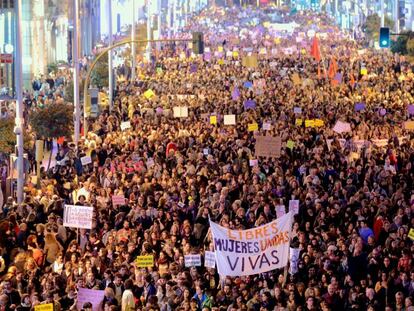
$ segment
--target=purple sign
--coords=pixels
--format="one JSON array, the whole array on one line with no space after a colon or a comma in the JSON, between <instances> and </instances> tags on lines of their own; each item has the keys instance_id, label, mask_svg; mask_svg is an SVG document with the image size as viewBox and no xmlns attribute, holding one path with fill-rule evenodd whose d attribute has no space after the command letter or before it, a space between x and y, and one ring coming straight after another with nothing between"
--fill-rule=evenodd
<instances>
[{"instance_id":1,"label":"purple sign","mask_svg":"<svg viewBox=\"0 0 414 311\"><path fill-rule=\"evenodd\" d=\"M356 103L354 109L355 107L355 112L361 111L365 109L365 104L363 103Z\"/></svg>"},{"instance_id":2,"label":"purple sign","mask_svg":"<svg viewBox=\"0 0 414 311\"><path fill-rule=\"evenodd\" d=\"M252 88L253 86L252 82L248 81L246 81L243 86L246 88Z\"/></svg>"},{"instance_id":3,"label":"purple sign","mask_svg":"<svg viewBox=\"0 0 414 311\"><path fill-rule=\"evenodd\" d=\"M407 109L409 114L412 115L414 115L414 104L409 104L411 105L408 105Z\"/></svg>"},{"instance_id":4,"label":"purple sign","mask_svg":"<svg viewBox=\"0 0 414 311\"><path fill-rule=\"evenodd\" d=\"M251 109L255 109L256 105L256 104L254 100L246 100L244 103L244 109L246 110Z\"/></svg>"},{"instance_id":5,"label":"purple sign","mask_svg":"<svg viewBox=\"0 0 414 311\"><path fill-rule=\"evenodd\" d=\"M240 96L240 92L238 88L236 87L235 86L232 92L232 99L236 101L237 100L238 100Z\"/></svg>"}]
</instances>

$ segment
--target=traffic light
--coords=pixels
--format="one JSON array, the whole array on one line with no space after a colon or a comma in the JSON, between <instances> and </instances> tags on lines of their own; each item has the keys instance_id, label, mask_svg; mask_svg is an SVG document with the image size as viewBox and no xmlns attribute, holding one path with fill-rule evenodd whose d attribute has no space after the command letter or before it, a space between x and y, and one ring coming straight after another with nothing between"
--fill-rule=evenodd
<instances>
[{"instance_id":1,"label":"traffic light","mask_svg":"<svg viewBox=\"0 0 414 311\"><path fill-rule=\"evenodd\" d=\"M381 27L380 30L379 40L379 44L380 48L389 48L390 46L390 31L388 27Z\"/></svg>"},{"instance_id":2,"label":"traffic light","mask_svg":"<svg viewBox=\"0 0 414 311\"><path fill-rule=\"evenodd\" d=\"M194 54L203 54L204 52L204 48L203 33L201 32L194 32L192 35L192 46Z\"/></svg>"}]
</instances>

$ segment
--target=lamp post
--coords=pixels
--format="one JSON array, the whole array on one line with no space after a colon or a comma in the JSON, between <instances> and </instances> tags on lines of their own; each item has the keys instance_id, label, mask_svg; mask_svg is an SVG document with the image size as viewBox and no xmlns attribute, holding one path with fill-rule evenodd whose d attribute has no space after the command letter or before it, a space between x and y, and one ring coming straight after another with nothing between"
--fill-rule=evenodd
<instances>
[{"instance_id":1,"label":"lamp post","mask_svg":"<svg viewBox=\"0 0 414 311\"><path fill-rule=\"evenodd\" d=\"M16 58L14 70L15 77L16 99L16 110L15 127L14 131L16 135L17 149L17 202L19 206L22 204L23 200L24 172L23 161L23 125L24 121L23 116L23 102L22 83L23 79L22 68L22 29L21 25L22 21L22 0L15 1L16 19Z\"/></svg>"},{"instance_id":2,"label":"lamp post","mask_svg":"<svg viewBox=\"0 0 414 311\"><path fill-rule=\"evenodd\" d=\"M109 110L112 111L113 105L113 90L114 86L113 75L113 63L112 50L108 50L108 61L109 87L108 94L109 106ZM108 27L109 41L108 46L112 46L113 44L112 22L112 3L111 5L112 0L107 0L108 20Z\"/></svg>"},{"instance_id":3,"label":"lamp post","mask_svg":"<svg viewBox=\"0 0 414 311\"><path fill-rule=\"evenodd\" d=\"M78 145L80 134L80 109L79 86L79 27L78 29L79 23L79 4L78 0L73 0L74 10L73 33L73 74L74 96L74 117L75 115L74 122L74 141L77 149Z\"/></svg>"},{"instance_id":4,"label":"lamp post","mask_svg":"<svg viewBox=\"0 0 414 311\"><path fill-rule=\"evenodd\" d=\"M135 80L136 62L136 52L135 43L136 42L132 41L131 46L131 53L132 57L131 68L131 80L133 81ZM135 15L136 13L135 0L132 0L132 19L131 28L131 40L135 40Z\"/></svg>"}]
</instances>

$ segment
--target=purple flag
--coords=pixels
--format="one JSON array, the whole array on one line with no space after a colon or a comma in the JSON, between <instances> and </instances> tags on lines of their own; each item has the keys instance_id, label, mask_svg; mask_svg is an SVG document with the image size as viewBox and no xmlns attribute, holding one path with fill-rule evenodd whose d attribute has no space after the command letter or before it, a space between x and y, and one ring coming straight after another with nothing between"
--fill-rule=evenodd
<instances>
[{"instance_id":1,"label":"purple flag","mask_svg":"<svg viewBox=\"0 0 414 311\"><path fill-rule=\"evenodd\" d=\"M244 103L244 109L246 110L251 109L255 109L256 105L256 104L254 100L246 100Z\"/></svg>"},{"instance_id":2,"label":"purple flag","mask_svg":"<svg viewBox=\"0 0 414 311\"><path fill-rule=\"evenodd\" d=\"M365 104L363 103L356 103L354 109L355 107L355 112L361 111L365 109Z\"/></svg>"},{"instance_id":3,"label":"purple flag","mask_svg":"<svg viewBox=\"0 0 414 311\"><path fill-rule=\"evenodd\" d=\"M411 105L408 105L407 109L409 114L412 115L414 115L414 104L409 104Z\"/></svg>"},{"instance_id":4,"label":"purple flag","mask_svg":"<svg viewBox=\"0 0 414 311\"><path fill-rule=\"evenodd\" d=\"M237 100L238 100L240 96L240 92L238 88L236 87L235 86L232 92L232 99L236 101Z\"/></svg>"}]
</instances>

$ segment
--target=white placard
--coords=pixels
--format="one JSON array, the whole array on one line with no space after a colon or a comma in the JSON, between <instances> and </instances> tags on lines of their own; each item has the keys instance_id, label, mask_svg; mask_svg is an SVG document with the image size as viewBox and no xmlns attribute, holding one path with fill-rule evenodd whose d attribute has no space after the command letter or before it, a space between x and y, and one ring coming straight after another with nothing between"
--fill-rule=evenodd
<instances>
[{"instance_id":1,"label":"white placard","mask_svg":"<svg viewBox=\"0 0 414 311\"><path fill-rule=\"evenodd\" d=\"M236 116L233 114L229 115L224 115L224 125L235 125L236 123Z\"/></svg>"},{"instance_id":2,"label":"white placard","mask_svg":"<svg viewBox=\"0 0 414 311\"><path fill-rule=\"evenodd\" d=\"M271 128L271 123L267 122L264 122L262 126L263 130L270 130Z\"/></svg>"},{"instance_id":3,"label":"white placard","mask_svg":"<svg viewBox=\"0 0 414 311\"><path fill-rule=\"evenodd\" d=\"M286 213L285 206L283 205L277 205L275 209L276 209L276 214L278 219L279 218L283 217Z\"/></svg>"},{"instance_id":4,"label":"white placard","mask_svg":"<svg viewBox=\"0 0 414 311\"><path fill-rule=\"evenodd\" d=\"M336 133L351 132L351 127L350 123L339 121L337 121L333 129L333 131L338 132Z\"/></svg>"},{"instance_id":5,"label":"white placard","mask_svg":"<svg viewBox=\"0 0 414 311\"><path fill-rule=\"evenodd\" d=\"M120 126L121 130L123 131L127 129L131 128L131 124L130 121L124 121L126 122L122 122Z\"/></svg>"},{"instance_id":6,"label":"white placard","mask_svg":"<svg viewBox=\"0 0 414 311\"><path fill-rule=\"evenodd\" d=\"M249 162L249 164L251 167L258 166L258 160L256 159L250 159Z\"/></svg>"},{"instance_id":7,"label":"white placard","mask_svg":"<svg viewBox=\"0 0 414 311\"><path fill-rule=\"evenodd\" d=\"M203 150L203 154L206 155L210 154L209 153L209 149L208 148L204 148Z\"/></svg>"},{"instance_id":8,"label":"white placard","mask_svg":"<svg viewBox=\"0 0 414 311\"><path fill-rule=\"evenodd\" d=\"M215 268L215 264L216 260L215 252L209 251L205 251L204 266L208 268Z\"/></svg>"},{"instance_id":9,"label":"white placard","mask_svg":"<svg viewBox=\"0 0 414 311\"><path fill-rule=\"evenodd\" d=\"M201 255L199 254L196 254L192 255L185 255L185 267L201 266Z\"/></svg>"},{"instance_id":10,"label":"white placard","mask_svg":"<svg viewBox=\"0 0 414 311\"><path fill-rule=\"evenodd\" d=\"M188 116L188 107L186 106L176 106L178 107L173 107L173 114L175 118L187 118Z\"/></svg>"},{"instance_id":11,"label":"white placard","mask_svg":"<svg viewBox=\"0 0 414 311\"><path fill-rule=\"evenodd\" d=\"M300 107L294 107L294 113L297 114L301 114L302 112L302 108Z\"/></svg>"},{"instance_id":12,"label":"white placard","mask_svg":"<svg viewBox=\"0 0 414 311\"><path fill-rule=\"evenodd\" d=\"M88 164L92 163L92 160L90 156L83 156L85 157L81 157L81 159L80 159L83 166L87 165Z\"/></svg>"},{"instance_id":13,"label":"white placard","mask_svg":"<svg viewBox=\"0 0 414 311\"><path fill-rule=\"evenodd\" d=\"M295 215L299 213L299 200L290 200L289 203L289 212L293 212L294 216Z\"/></svg>"},{"instance_id":14,"label":"white placard","mask_svg":"<svg viewBox=\"0 0 414 311\"><path fill-rule=\"evenodd\" d=\"M65 205L64 210L63 225L66 227L79 228L88 229L92 229L93 207L89 206L67 205Z\"/></svg>"}]
</instances>

